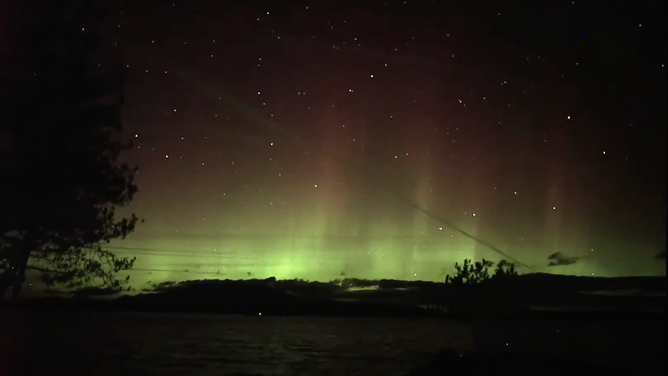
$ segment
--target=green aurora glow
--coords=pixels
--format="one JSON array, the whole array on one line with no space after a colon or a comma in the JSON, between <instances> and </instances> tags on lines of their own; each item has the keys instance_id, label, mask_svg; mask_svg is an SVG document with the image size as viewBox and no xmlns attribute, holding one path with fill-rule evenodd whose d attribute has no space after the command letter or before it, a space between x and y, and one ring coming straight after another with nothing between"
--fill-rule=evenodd
<instances>
[{"instance_id":1,"label":"green aurora glow","mask_svg":"<svg viewBox=\"0 0 668 376\"><path fill-rule=\"evenodd\" d=\"M175 281L210 278L232 279L259 278L299 279L327 281L343 277L442 281L446 273L451 273L455 262L485 258L494 261L506 258L477 241L466 237L424 213L430 213L491 244L532 269L520 268L520 272L544 272L590 276L665 275L665 266L653 258L655 248L591 226L602 218L593 214L593 205L567 198L578 194L581 184L574 184L567 172L568 161L563 140L555 136L539 176L520 165L508 166L497 160L492 152L468 151L480 159L476 168L450 170L451 179L443 179L443 156L433 152L439 141L429 137L407 137L397 149L410 151L396 156L369 175L355 168L367 162L364 138L351 143L349 130L340 126L336 113L322 114L324 149L312 148L308 141L299 139L285 140L288 146L279 153L275 144L245 146L245 162L198 176L184 184L184 175L172 175L167 167L141 175L139 179L178 187L178 195L172 197L167 190L152 188L145 194L142 189L131 209L146 220L129 239L111 244L120 255L137 257L135 268L130 274L133 286L140 287L149 282ZM191 88L210 97L218 97L222 90L192 75L173 71ZM280 125L229 95L227 99L240 112L269 128L282 129ZM555 252L583 258L574 265L547 268L547 256ZM231 184L237 171L253 171L256 177L243 186ZM521 201L511 213L500 203L499 194ZM497 190L495 182L510 182L525 189L519 192ZM287 161L267 167L267 159ZM179 161L168 161L168 166L175 166ZM514 150L516 156L526 150Z\"/></svg>"}]
</instances>

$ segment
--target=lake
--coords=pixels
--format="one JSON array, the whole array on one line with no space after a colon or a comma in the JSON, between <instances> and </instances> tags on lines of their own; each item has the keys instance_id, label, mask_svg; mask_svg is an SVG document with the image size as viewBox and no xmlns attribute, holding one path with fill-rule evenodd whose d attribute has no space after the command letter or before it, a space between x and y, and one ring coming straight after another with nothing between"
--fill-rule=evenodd
<instances>
[{"instance_id":1,"label":"lake","mask_svg":"<svg viewBox=\"0 0 668 376\"><path fill-rule=\"evenodd\" d=\"M427 360L429 356L442 348L450 348L465 353L475 348L514 350L520 352L548 353L563 357L583 359L620 368L645 367L649 372L663 366L665 323L634 323L518 322L477 327L476 333L485 333L485 341L476 345L471 331L467 325L445 320L351 318L265 317L129 313L40 313L14 312L0 314L2 321L0 341L0 375L27 374L100 375L190 375L281 376L314 375L322 376L365 375L400 376ZM30 373L18 373L17 367L30 369Z\"/></svg>"}]
</instances>

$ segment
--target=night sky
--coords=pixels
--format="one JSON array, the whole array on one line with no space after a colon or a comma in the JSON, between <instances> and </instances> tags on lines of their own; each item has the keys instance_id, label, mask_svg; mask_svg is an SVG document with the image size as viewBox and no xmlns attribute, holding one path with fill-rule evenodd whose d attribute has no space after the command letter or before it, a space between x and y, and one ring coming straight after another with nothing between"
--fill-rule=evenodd
<instances>
[{"instance_id":1,"label":"night sky","mask_svg":"<svg viewBox=\"0 0 668 376\"><path fill-rule=\"evenodd\" d=\"M151 281L215 278L301 278L320 281L345 277L440 280L463 258L513 259L522 264L520 271L606 276L665 273L664 263L653 256L665 248L665 2L648 0L595 2L553 1L500 2L444 1L129 1L118 7L119 17L104 27L113 49L124 54L129 68L123 126L136 144L125 158L140 167L138 195L129 209L145 220L128 239L111 245L121 255L138 257L132 279L137 287ZM547 256L555 252L584 259L573 265L547 268Z\"/></svg>"}]
</instances>

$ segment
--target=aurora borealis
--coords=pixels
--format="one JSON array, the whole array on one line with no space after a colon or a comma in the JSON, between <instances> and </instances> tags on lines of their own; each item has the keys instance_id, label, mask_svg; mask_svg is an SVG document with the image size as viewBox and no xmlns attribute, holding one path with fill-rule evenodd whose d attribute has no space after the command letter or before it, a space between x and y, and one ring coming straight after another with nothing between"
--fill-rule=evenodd
<instances>
[{"instance_id":1,"label":"aurora borealis","mask_svg":"<svg viewBox=\"0 0 668 376\"><path fill-rule=\"evenodd\" d=\"M660 2L641 1L634 12L612 5L604 12L588 2L534 4L525 9L497 4L474 6L456 2L349 2L301 1L286 3L188 1L170 3L145 2L121 5L118 22L107 26L112 44L127 57L128 69L124 126L136 145L126 158L139 166L140 191L130 209L145 220L128 239L110 244L122 256L138 256L131 279L136 287L152 281L210 278L295 278L329 280L342 277L441 280L463 258L500 260L505 257L456 229L472 234L532 268L525 271L604 276L666 273L664 264L653 258L665 245L665 56ZM557 252L583 259L572 266L547 268L548 255Z\"/></svg>"}]
</instances>

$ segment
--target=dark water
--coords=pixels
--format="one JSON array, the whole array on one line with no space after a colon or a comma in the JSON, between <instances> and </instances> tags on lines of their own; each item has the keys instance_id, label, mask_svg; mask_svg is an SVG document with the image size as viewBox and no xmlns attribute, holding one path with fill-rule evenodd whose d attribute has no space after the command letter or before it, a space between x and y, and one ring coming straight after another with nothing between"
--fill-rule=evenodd
<instances>
[{"instance_id":1,"label":"dark water","mask_svg":"<svg viewBox=\"0 0 668 376\"><path fill-rule=\"evenodd\" d=\"M451 348L465 353L474 347L474 339L468 326L454 322L399 319L345 318L295 318L117 313L15 313L2 315L0 342L0 375L24 374L101 375L235 375L239 376L356 375L406 375L408 371L427 360L430 355L442 348ZM657 367L657 341L664 331L664 325L639 323L628 327L617 324L533 322L491 326L482 329L486 334L485 344L477 347L513 349L523 352L552 353L567 357L585 359L618 367L637 367L638 363L651 370Z\"/></svg>"},{"instance_id":2,"label":"dark water","mask_svg":"<svg viewBox=\"0 0 668 376\"><path fill-rule=\"evenodd\" d=\"M27 350L22 361L47 371L68 370L61 374L101 375L332 375L402 375L427 358L429 354L446 345L466 346L465 328L451 323L383 319L296 318L216 316L207 315L128 314L34 314L24 318L18 347Z\"/></svg>"}]
</instances>

